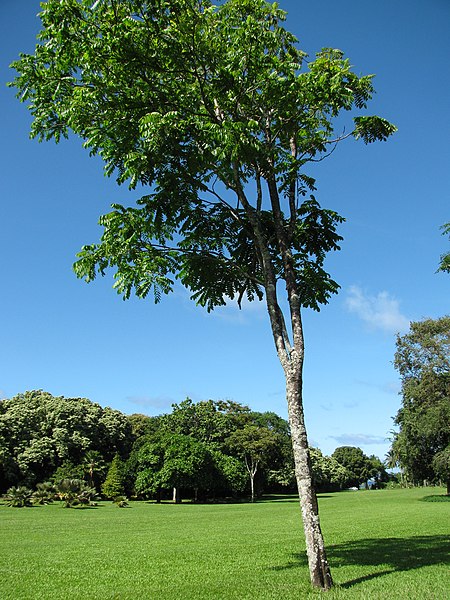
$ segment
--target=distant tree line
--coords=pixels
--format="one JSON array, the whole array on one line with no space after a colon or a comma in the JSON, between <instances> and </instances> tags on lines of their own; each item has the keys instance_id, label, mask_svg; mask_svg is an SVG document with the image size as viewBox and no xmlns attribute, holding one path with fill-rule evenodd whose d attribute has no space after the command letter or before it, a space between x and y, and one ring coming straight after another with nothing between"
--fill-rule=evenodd
<instances>
[{"instance_id":1,"label":"distant tree line","mask_svg":"<svg viewBox=\"0 0 450 600\"><path fill-rule=\"evenodd\" d=\"M264 492L294 491L296 486L290 433L287 421L272 412L257 412L244 405L230 401L203 401L196 403L189 399L173 405L171 413L158 416L126 415L83 398L56 397L40 390L26 392L0 402L0 494L14 486L36 488L45 482L56 484L62 481L83 481L90 488L110 498L125 496L160 500L168 497L179 503L182 497L202 501L231 497L249 497L253 501ZM375 456L367 457L358 447L340 447L330 458L314 447L310 453L316 491L331 491L359 485L371 477L379 483L386 480L386 472L380 460Z\"/></svg>"}]
</instances>

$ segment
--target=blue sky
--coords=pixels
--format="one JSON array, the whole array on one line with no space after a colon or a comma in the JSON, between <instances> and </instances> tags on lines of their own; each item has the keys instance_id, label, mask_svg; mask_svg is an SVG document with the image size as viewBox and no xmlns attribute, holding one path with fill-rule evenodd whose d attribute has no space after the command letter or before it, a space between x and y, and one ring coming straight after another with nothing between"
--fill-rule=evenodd
<instances>
[{"instance_id":1,"label":"blue sky","mask_svg":"<svg viewBox=\"0 0 450 600\"><path fill-rule=\"evenodd\" d=\"M320 313L306 311L305 412L310 441L329 455L339 445L359 445L365 452L385 456L392 419L400 404L398 376L392 366L396 331L406 332L409 321L449 314L450 276L436 273L440 255L449 249L450 244L438 228L450 219L449 185L450 95L450 4L445 0L379 0L375 3L356 0L309 2L286 0L279 5L288 11L287 27L296 34L303 49L312 55L323 46L342 48L359 74L375 73L376 94L368 109L394 122L400 131L388 142L369 146L349 141L315 169L318 185L317 200L345 216L342 250L329 258L327 267L342 289ZM272 410L286 418L283 375L276 356L263 304L246 305L242 311L231 305L210 315L195 306L181 288L156 306L149 300L122 300L112 289L111 276L89 285L76 279L71 269L77 250L99 238L98 216L107 211L112 201L130 205L139 195L103 177L101 161L90 158L76 138L57 146L28 140L30 117L4 83L14 76L7 66L22 52L32 52L39 24L37 0L0 0L0 190L1 212L0 259L0 398L41 387L55 395L82 397L130 413L160 414L188 396L197 401L205 399L232 399L258 410Z\"/></svg>"}]
</instances>

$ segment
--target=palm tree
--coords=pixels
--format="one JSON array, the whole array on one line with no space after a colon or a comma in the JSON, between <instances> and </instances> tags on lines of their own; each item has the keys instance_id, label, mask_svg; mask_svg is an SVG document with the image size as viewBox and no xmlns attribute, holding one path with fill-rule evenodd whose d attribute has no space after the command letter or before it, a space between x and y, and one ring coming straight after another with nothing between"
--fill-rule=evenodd
<instances>
[{"instance_id":1,"label":"palm tree","mask_svg":"<svg viewBox=\"0 0 450 600\"><path fill-rule=\"evenodd\" d=\"M28 507L32 506L32 491L24 486L20 486L16 487L13 486L7 490L5 497L6 502L7 506L14 507Z\"/></svg>"},{"instance_id":2,"label":"palm tree","mask_svg":"<svg viewBox=\"0 0 450 600\"><path fill-rule=\"evenodd\" d=\"M56 484L57 495L64 503L64 508L71 508L80 505L90 505L96 496L96 492L95 488L89 486L85 481L78 479L63 479Z\"/></svg>"},{"instance_id":3,"label":"palm tree","mask_svg":"<svg viewBox=\"0 0 450 600\"><path fill-rule=\"evenodd\" d=\"M85 455L82 464L83 471L88 475L89 479L89 483L91 487L95 487L94 476L96 473L101 474L106 471L106 464L100 452L93 450L89 450Z\"/></svg>"}]
</instances>

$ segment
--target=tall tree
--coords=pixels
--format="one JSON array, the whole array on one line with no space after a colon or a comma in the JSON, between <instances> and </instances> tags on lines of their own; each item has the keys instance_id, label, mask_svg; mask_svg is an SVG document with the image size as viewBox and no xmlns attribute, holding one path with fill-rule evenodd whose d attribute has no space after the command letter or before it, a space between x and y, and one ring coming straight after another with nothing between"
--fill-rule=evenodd
<instances>
[{"instance_id":1,"label":"tall tree","mask_svg":"<svg viewBox=\"0 0 450 600\"><path fill-rule=\"evenodd\" d=\"M350 474L344 466L338 462L335 458L323 455L320 449L311 447L310 452L312 467L314 483L317 491L334 491L342 489L348 482L350 478Z\"/></svg>"},{"instance_id":2,"label":"tall tree","mask_svg":"<svg viewBox=\"0 0 450 600\"><path fill-rule=\"evenodd\" d=\"M243 427L234 431L230 436L228 440L230 447L235 450L238 455L243 458L250 479L251 497L253 503L255 500L255 477L259 467L266 460L277 443L279 437L274 432L266 428L250 423L246 423Z\"/></svg>"},{"instance_id":3,"label":"tall tree","mask_svg":"<svg viewBox=\"0 0 450 600\"><path fill-rule=\"evenodd\" d=\"M444 478L450 487L450 472L445 466L450 444L450 317L446 316L436 320L430 319L411 323L409 333L397 337L395 359L394 364L400 373L402 385L402 405L394 419L400 430L394 436L392 451L408 478L415 483Z\"/></svg>"},{"instance_id":4,"label":"tall tree","mask_svg":"<svg viewBox=\"0 0 450 600\"><path fill-rule=\"evenodd\" d=\"M107 473L106 478L102 486L102 493L108 498L112 499L124 495L124 465L118 454L116 454L112 461Z\"/></svg>"},{"instance_id":5,"label":"tall tree","mask_svg":"<svg viewBox=\"0 0 450 600\"><path fill-rule=\"evenodd\" d=\"M89 484L92 488L97 488L99 482L95 480L101 475L104 475L106 468L106 464L100 452L93 450L89 450L83 458L81 465L85 476L87 475Z\"/></svg>"},{"instance_id":6,"label":"tall tree","mask_svg":"<svg viewBox=\"0 0 450 600\"><path fill-rule=\"evenodd\" d=\"M332 455L332 458L345 468L348 474L346 485L353 486L358 486L362 483L366 482L373 472L373 466L370 460L359 447L347 446L343 446L336 448Z\"/></svg>"},{"instance_id":7,"label":"tall tree","mask_svg":"<svg viewBox=\"0 0 450 600\"><path fill-rule=\"evenodd\" d=\"M294 36L281 25L286 13L263 0L49 0L42 4L42 29L34 55L24 55L13 65L18 72L14 83L22 100L28 102L33 115L32 136L42 140L59 139L71 130L82 138L87 149L103 158L107 175L117 173L117 181L152 186L133 208L117 205L99 220L105 229L100 243L84 247L75 266L77 275L90 281L109 267L115 268L115 288L127 299L133 290L143 298L153 289L156 301L172 290L176 278L191 291L193 300L211 310L230 299L265 299L276 349L285 376L289 418L312 584L325 589L333 584L324 548L312 480L302 401L302 379L304 348L301 307L319 308L339 288L322 266L327 252L338 249L337 225L343 220L335 211L322 209L311 193L316 181L306 172L306 164L324 159L346 137L362 138L365 143L386 139L396 128L379 116L356 116L347 133L335 133L336 118L343 110L364 109L373 92L372 76L357 77L340 50L325 49L308 63ZM282 281L286 292L286 313L282 306Z\"/></svg>"},{"instance_id":8,"label":"tall tree","mask_svg":"<svg viewBox=\"0 0 450 600\"><path fill-rule=\"evenodd\" d=\"M437 477L442 480L446 482L447 491L447 495L450 495L450 445L444 449L435 454L432 463L433 469Z\"/></svg>"},{"instance_id":9,"label":"tall tree","mask_svg":"<svg viewBox=\"0 0 450 600\"><path fill-rule=\"evenodd\" d=\"M224 440L233 428L232 413L226 411L230 409L229 405L222 401L216 402L212 400L202 401L195 403L189 398L187 398L179 404L172 404L172 413L165 415L161 417L160 426L162 431L191 436L197 440L212 446L222 448ZM250 411L245 406L238 405L240 409Z\"/></svg>"}]
</instances>

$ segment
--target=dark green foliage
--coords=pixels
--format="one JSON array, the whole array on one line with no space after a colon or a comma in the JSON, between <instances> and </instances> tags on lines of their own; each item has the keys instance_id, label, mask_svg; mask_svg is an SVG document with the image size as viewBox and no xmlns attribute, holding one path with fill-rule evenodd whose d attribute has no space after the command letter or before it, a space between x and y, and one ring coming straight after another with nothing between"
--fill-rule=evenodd
<instances>
[{"instance_id":1,"label":"dark green foliage","mask_svg":"<svg viewBox=\"0 0 450 600\"><path fill-rule=\"evenodd\" d=\"M55 498L56 494L56 488L52 482L37 483L36 489L33 493L33 503L35 504L44 505L52 503Z\"/></svg>"},{"instance_id":2,"label":"dark green foliage","mask_svg":"<svg viewBox=\"0 0 450 600\"><path fill-rule=\"evenodd\" d=\"M39 390L24 393L0 402L0 477L3 476L0 486L6 489L8 483L34 485L38 482L54 478L57 470L56 478L87 478L91 484L98 484L97 475L101 475L104 461L111 461L117 451L127 454L132 445L131 426L124 414L109 408L104 408L84 398L74 398L54 397L49 393Z\"/></svg>"},{"instance_id":3,"label":"dark green foliage","mask_svg":"<svg viewBox=\"0 0 450 600\"><path fill-rule=\"evenodd\" d=\"M131 426L131 432L134 440L146 435L150 435L156 431L159 427L160 417L150 416L145 415L141 414L134 414L126 416Z\"/></svg>"},{"instance_id":4,"label":"dark green foliage","mask_svg":"<svg viewBox=\"0 0 450 600\"><path fill-rule=\"evenodd\" d=\"M450 496L447 492L447 494L443 494L437 495L436 494L425 496L421 499L421 501L428 502L450 502Z\"/></svg>"},{"instance_id":5,"label":"dark green foliage","mask_svg":"<svg viewBox=\"0 0 450 600\"><path fill-rule=\"evenodd\" d=\"M216 470L216 474L213 483L212 491L215 495L224 497L227 496L241 496L245 491L248 484L248 476L243 462L236 457L217 451L212 450L211 452Z\"/></svg>"},{"instance_id":6,"label":"dark green foliage","mask_svg":"<svg viewBox=\"0 0 450 600\"><path fill-rule=\"evenodd\" d=\"M257 480L260 489L273 484L279 489L280 481L276 476L267 481L269 470L273 473L292 464L292 452L288 423L273 413L252 413L248 407L229 401L204 401L194 404L189 398L174 407L171 414L154 417L139 415L126 416L100 407L86 400L55 398L44 392L28 392L0 403L0 426L5 434L0 443L0 462L5 472L8 464L12 465L9 476L13 482L34 481L46 474L53 484L63 480L85 480L86 484L99 490L106 476L107 466L106 460L111 460L111 448L116 447L127 460L116 459L121 463L119 476L110 473L107 483L107 496L113 498L124 493L158 497L161 490L168 491L178 476L185 494L204 498L242 494L248 485L244 459L230 445L230 435L248 425L261 428L277 439L259 465ZM108 424L108 438L99 439L105 412L111 420ZM176 457L176 439L172 436L181 436L181 441L188 437L187 448L183 442L178 449L180 454ZM196 455L197 466L187 462L188 446L193 448L192 460ZM25 463L23 455L30 456L30 447L34 448L35 462ZM40 489L34 495L44 503L47 497ZM37 448L46 431L48 443ZM135 437L133 451L128 455L130 440ZM82 451L79 444L89 445L88 450ZM111 441L109 449L105 448L107 439ZM113 442L122 438L123 445ZM185 478L180 477L185 468ZM110 478L114 475L115 485Z\"/></svg>"},{"instance_id":7,"label":"dark green foliage","mask_svg":"<svg viewBox=\"0 0 450 600\"><path fill-rule=\"evenodd\" d=\"M374 468L370 460L360 448L351 446L344 446L336 448L331 457L346 469L348 477L345 483L346 487L358 486L368 480L374 473Z\"/></svg>"},{"instance_id":8,"label":"dark green foliage","mask_svg":"<svg viewBox=\"0 0 450 600\"><path fill-rule=\"evenodd\" d=\"M73 508L91 505L96 498L96 490L88 485L83 480L77 479L63 479L55 484L57 498L61 499L65 508Z\"/></svg>"},{"instance_id":9,"label":"dark green foliage","mask_svg":"<svg viewBox=\"0 0 450 600\"><path fill-rule=\"evenodd\" d=\"M107 471L107 465L101 453L95 450L89 450L84 456L80 466L80 470L85 478L87 478L90 486L98 488L101 479L102 481Z\"/></svg>"},{"instance_id":10,"label":"dark green foliage","mask_svg":"<svg viewBox=\"0 0 450 600\"><path fill-rule=\"evenodd\" d=\"M124 465L119 455L116 454L110 465L106 478L102 486L102 493L108 498L114 499L115 497L122 496L124 492Z\"/></svg>"},{"instance_id":11,"label":"dark green foliage","mask_svg":"<svg viewBox=\"0 0 450 600\"><path fill-rule=\"evenodd\" d=\"M50 479L54 482L57 482L63 479L83 479L85 471L83 466L80 464L75 464L70 461L64 461L53 473Z\"/></svg>"},{"instance_id":12,"label":"dark green foliage","mask_svg":"<svg viewBox=\"0 0 450 600\"><path fill-rule=\"evenodd\" d=\"M447 494L450 495L450 446L448 446L444 449L436 453L432 461L432 467L437 478L441 480L446 482L447 486Z\"/></svg>"},{"instance_id":13,"label":"dark green foliage","mask_svg":"<svg viewBox=\"0 0 450 600\"><path fill-rule=\"evenodd\" d=\"M218 473L213 456L208 445L191 436L178 433L164 433L157 442L150 442L141 446L138 452L138 468L136 482L136 491L140 494L150 495L159 493L161 489L169 489L173 488L189 490L197 496L199 490L205 492L214 488Z\"/></svg>"},{"instance_id":14,"label":"dark green foliage","mask_svg":"<svg viewBox=\"0 0 450 600\"><path fill-rule=\"evenodd\" d=\"M228 445L244 462L250 479L251 495L252 503L255 499L255 477L260 466L269 463L271 454L274 450L277 444L277 435L270 429L251 423L245 423L242 427L237 429L231 433L227 441Z\"/></svg>"},{"instance_id":15,"label":"dark green foliage","mask_svg":"<svg viewBox=\"0 0 450 600\"><path fill-rule=\"evenodd\" d=\"M6 505L12 507L18 508L27 507L31 507L33 503L32 500L32 491L24 486L20 486L16 487L13 486L6 491L5 497Z\"/></svg>"},{"instance_id":16,"label":"dark green foliage","mask_svg":"<svg viewBox=\"0 0 450 600\"><path fill-rule=\"evenodd\" d=\"M438 270L450 273L450 252L447 253L441 256L441 260L440 265ZM450 237L450 222L448 223L447 223L442 227L443 231L443 235L449 235Z\"/></svg>"},{"instance_id":17,"label":"dark green foliage","mask_svg":"<svg viewBox=\"0 0 450 600\"><path fill-rule=\"evenodd\" d=\"M435 320L430 319L411 323L409 333L398 337L394 364L399 371L402 381L402 405L394 420L400 431L394 434L392 454L403 469L407 478L413 483L421 483L425 480L432 481L445 480L450 487L450 472L446 466L446 458L450 443L450 318L446 316Z\"/></svg>"},{"instance_id":18,"label":"dark green foliage","mask_svg":"<svg viewBox=\"0 0 450 600\"><path fill-rule=\"evenodd\" d=\"M318 448L310 448L310 456L315 488L319 492L340 490L347 486L351 476L347 468L340 463L334 455L332 457L324 456Z\"/></svg>"},{"instance_id":19,"label":"dark green foliage","mask_svg":"<svg viewBox=\"0 0 450 600\"><path fill-rule=\"evenodd\" d=\"M127 498L125 497L127 496L118 496L113 499L113 503L117 505L117 507L122 508L124 508L129 507L129 503Z\"/></svg>"},{"instance_id":20,"label":"dark green foliage","mask_svg":"<svg viewBox=\"0 0 450 600\"><path fill-rule=\"evenodd\" d=\"M105 231L100 244L83 247L75 267L77 275L89 281L109 267L116 268L116 290L128 298L133 290L143 298L153 289L155 300L172 289L176 277L192 292L193 299L210 309L224 304L226 298L261 298L267 279L260 241L268 252L276 278L287 276L280 252L287 241L304 305L317 309L338 287L323 269L324 253L337 248L340 237L334 229L342 220L336 212L321 209L313 197L302 202L302 197L315 188L315 180L305 172L305 165L326 155L332 145L350 135L368 142L386 139L396 128L380 117L356 116L347 136L335 135L333 120L342 111L365 108L373 93L372 76L357 77L340 50L325 48L305 68L304 53L296 47L297 39L282 26L286 14L263 0L218 2L179 0L176 5L129 1L96 3L48 1L41 12L42 28L34 55L24 55L13 65L19 74L14 83L22 100L28 102L33 116L32 137L57 140L73 131L82 138L92 154L101 154L107 175L115 172L119 183L153 185L154 193L143 197L133 209L114 204L113 211L100 219ZM240 200L234 209L213 183L218 180ZM271 186L272 211L264 207L262 180ZM255 202L251 205L243 189L249 181L255 181ZM279 200L287 201L286 217L277 207Z\"/></svg>"},{"instance_id":21,"label":"dark green foliage","mask_svg":"<svg viewBox=\"0 0 450 600\"><path fill-rule=\"evenodd\" d=\"M160 423L160 430L165 432L191 436L197 440L209 444L217 445L218 447L222 447L225 439L233 428L233 415L237 405L222 401L216 402L211 400L195 403L188 398L179 404L173 404L171 413L162 417ZM248 407L240 406L239 410L249 412Z\"/></svg>"},{"instance_id":22,"label":"dark green foliage","mask_svg":"<svg viewBox=\"0 0 450 600\"><path fill-rule=\"evenodd\" d=\"M252 413L249 408L233 402L215 401L210 400L194 403L189 398L178 405L174 405L172 413L161 417L159 421L159 429L151 435L138 439L127 463L135 475L135 492L140 495L160 498L161 492L172 487L181 488L192 496L199 498L233 495L244 491L248 477L245 460L247 455L248 465L258 455L257 460L261 484L270 469L283 468L286 461L293 462L288 423L273 413ZM236 436L243 436L252 447L252 455L241 452L241 445L237 446ZM258 439L249 440L248 435L249 430L258 432Z\"/></svg>"}]
</instances>

